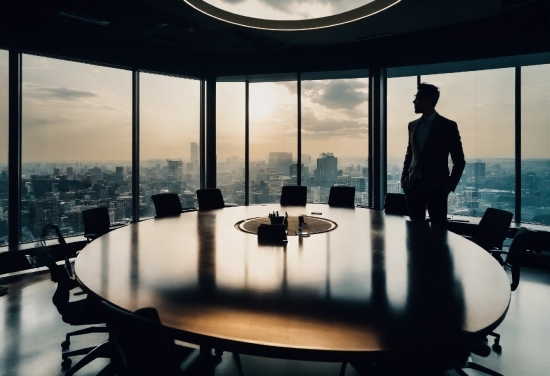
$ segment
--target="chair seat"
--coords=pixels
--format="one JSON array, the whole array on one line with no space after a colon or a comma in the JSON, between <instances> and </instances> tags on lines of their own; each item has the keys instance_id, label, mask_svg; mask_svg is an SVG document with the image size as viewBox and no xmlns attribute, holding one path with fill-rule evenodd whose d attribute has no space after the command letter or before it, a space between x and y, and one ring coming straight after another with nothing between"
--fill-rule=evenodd
<instances>
[{"instance_id":1,"label":"chair seat","mask_svg":"<svg viewBox=\"0 0 550 376\"><path fill-rule=\"evenodd\" d=\"M73 325L90 325L101 324L105 323L100 314L100 307L98 303L92 302L89 298L83 299L73 302L71 302L67 305L65 314L62 316L63 322Z\"/></svg>"}]
</instances>

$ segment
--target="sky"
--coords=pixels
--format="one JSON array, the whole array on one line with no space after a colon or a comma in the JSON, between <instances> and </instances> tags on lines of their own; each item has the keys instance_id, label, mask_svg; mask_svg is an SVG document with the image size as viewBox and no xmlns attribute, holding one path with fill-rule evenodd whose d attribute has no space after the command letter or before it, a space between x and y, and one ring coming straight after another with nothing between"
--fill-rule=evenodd
<instances>
[{"instance_id":1,"label":"sky","mask_svg":"<svg viewBox=\"0 0 550 376\"><path fill-rule=\"evenodd\" d=\"M295 20L316 18L328 16L345 12L375 1L376 0L204 0L205 2L224 10L240 15L258 18L276 20Z\"/></svg>"},{"instance_id":2,"label":"sky","mask_svg":"<svg viewBox=\"0 0 550 376\"><path fill-rule=\"evenodd\" d=\"M129 161L131 157L131 71L122 70L28 55L23 55L23 162L62 162ZM514 68L422 76L422 80L440 87L441 97L436 109L440 114L457 122L467 159L514 158ZM368 154L368 80L364 78L302 82L302 153L317 158L321 152L332 152L339 158L366 158ZM191 142L199 142L199 82L195 80L141 73L140 151L141 159L182 159L189 162ZM297 86L294 82L250 83L250 159L267 160L269 152L290 151L296 160L297 142ZM522 140L523 158L550 158L550 65L522 67ZM217 159L221 162L233 156L244 159L244 83L218 83L217 88ZM407 143L407 124L420 116L414 114L412 101L416 90L416 77L388 78L388 159L403 160ZM0 50L0 165L7 162L8 87L7 52Z\"/></svg>"}]
</instances>

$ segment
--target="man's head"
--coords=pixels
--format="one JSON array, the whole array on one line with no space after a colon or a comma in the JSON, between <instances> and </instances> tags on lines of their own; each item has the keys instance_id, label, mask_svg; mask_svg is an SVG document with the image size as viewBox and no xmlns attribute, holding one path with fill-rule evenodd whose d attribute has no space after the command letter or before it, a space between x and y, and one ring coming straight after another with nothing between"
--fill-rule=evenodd
<instances>
[{"instance_id":1,"label":"man's head","mask_svg":"<svg viewBox=\"0 0 550 376\"><path fill-rule=\"evenodd\" d=\"M415 113L429 114L433 112L436 105L439 99L440 95L439 88L433 85L425 83L420 83L417 88L417 93L415 96L414 105Z\"/></svg>"}]
</instances>

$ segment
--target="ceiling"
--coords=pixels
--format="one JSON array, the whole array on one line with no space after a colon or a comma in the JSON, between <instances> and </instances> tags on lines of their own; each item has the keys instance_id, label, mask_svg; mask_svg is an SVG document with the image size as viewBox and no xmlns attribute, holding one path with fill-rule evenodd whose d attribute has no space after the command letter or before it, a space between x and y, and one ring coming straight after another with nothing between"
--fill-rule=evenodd
<instances>
[{"instance_id":1,"label":"ceiling","mask_svg":"<svg viewBox=\"0 0 550 376\"><path fill-rule=\"evenodd\" d=\"M303 31L279 31L252 29L227 23L207 16L194 9L181 0L3 0L0 6L0 47L15 48L36 53L129 68L136 68L182 75L201 76L305 70L352 69L376 65L385 66L453 59L462 56L492 56L550 51L549 26L549 0L404 0L383 12L346 24L328 28Z\"/></svg>"}]
</instances>

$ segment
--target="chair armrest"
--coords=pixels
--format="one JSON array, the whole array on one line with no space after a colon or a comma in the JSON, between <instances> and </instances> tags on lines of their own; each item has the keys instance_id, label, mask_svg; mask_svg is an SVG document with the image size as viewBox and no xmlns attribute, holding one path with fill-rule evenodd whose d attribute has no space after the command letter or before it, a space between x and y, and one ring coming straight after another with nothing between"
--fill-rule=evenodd
<instances>
[{"instance_id":1,"label":"chair armrest","mask_svg":"<svg viewBox=\"0 0 550 376\"><path fill-rule=\"evenodd\" d=\"M88 239L88 241L90 241L96 239L98 237L97 234L84 234L84 237Z\"/></svg>"}]
</instances>

